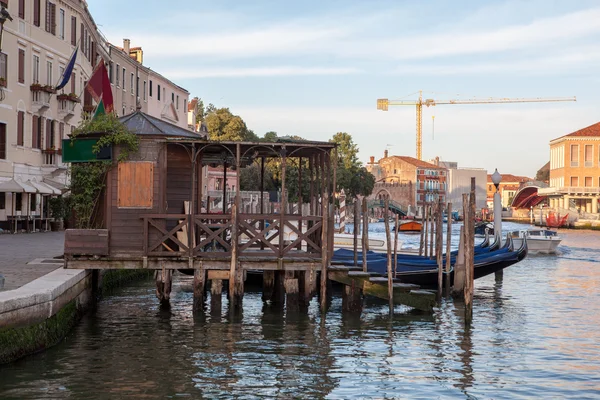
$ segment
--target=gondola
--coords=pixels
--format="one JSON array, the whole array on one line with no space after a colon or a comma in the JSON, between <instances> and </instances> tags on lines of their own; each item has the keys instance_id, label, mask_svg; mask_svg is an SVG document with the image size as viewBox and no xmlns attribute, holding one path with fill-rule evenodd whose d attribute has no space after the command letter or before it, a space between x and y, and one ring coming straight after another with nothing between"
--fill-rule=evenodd
<instances>
[{"instance_id":1,"label":"gondola","mask_svg":"<svg viewBox=\"0 0 600 400\"><path fill-rule=\"evenodd\" d=\"M520 261L526 257L527 253L527 242L525 239L520 249L514 250L511 245L512 241L509 239L503 248L483 254L475 255L474 278L477 279L503 269ZM430 260L418 262L402 262L399 260L396 272L396 278L401 282L415 284L425 287L436 287L438 278L438 270L434 260ZM387 259L379 256L378 258L373 257L367 261L367 267L368 271L387 275ZM454 270L451 267L451 281L453 278Z\"/></svg>"}]
</instances>

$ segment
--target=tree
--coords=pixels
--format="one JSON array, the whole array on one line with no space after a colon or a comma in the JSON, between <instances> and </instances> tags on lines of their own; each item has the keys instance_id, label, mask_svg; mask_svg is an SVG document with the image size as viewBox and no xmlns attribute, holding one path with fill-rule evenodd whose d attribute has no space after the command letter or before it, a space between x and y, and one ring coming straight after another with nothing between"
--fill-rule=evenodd
<instances>
[{"instance_id":1,"label":"tree","mask_svg":"<svg viewBox=\"0 0 600 400\"><path fill-rule=\"evenodd\" d=\"M193 100L197 100L196 109L196 123L199 124L205 121L206 114L204 105L203 100L197 97Z\"/></svg>"},{"instance_id":2,"label":"tree","mask_svg":"<svg viewBox=\"0 0 600 400\"><path fill-rule=\"evenodd\" d=\"M265 133L262 139L262 141L267 142L276 142L278 138L278 136L277 132L271 131Z\"/></svg>"},{"instance_id":3,"label":"tree","mask_svg":"<svg viewBox=\"0 0 600 400\"><path fill-rule=\"evenodd\" d=\"M225 141L243 141L256 136L252 131L248 129L244 121L240 116L232 114L229 108L225 108L215 109L213 104L209 104L205 120L209 133L209 138L212 140Z\"/></svg>"},{"instance_id":4,"label":"tree","mask_svg":"<svg viewBox=\"0 0 600 400\"><path fill-rule=\"evenodd\" d=\"M338 145L337 149L338 159L338 167L342 166L348 170L362 166L358 158L358 146L354 143L351 135L345 132L337 132L330 141Z\"/></svg>"},{"instance_id":5,"label":"tree","mask_svg":"<svg viewBox=\"0 0 600 400\"><path fill-rule=\"evenodd\" d=\"M358 159L358 147L353 141L352 136L345 132L337 132L330 141L337 144L337 191L343 189L348 197L367 196L371 194L374 186L375 180L372 174L370 174Z\"/></svg>"}]
</instances>

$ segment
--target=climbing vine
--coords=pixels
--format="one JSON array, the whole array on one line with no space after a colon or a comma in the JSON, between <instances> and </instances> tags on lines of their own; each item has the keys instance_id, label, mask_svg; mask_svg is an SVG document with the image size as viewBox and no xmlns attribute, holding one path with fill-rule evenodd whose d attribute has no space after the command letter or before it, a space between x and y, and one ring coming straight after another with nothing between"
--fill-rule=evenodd
<instances>
[{"instance_id":1,"label":"climbing vine","mask_svg":"<svg viewBox=\"0 0 600 400\"><path fill-rule=\"evenodd\" d=\"M103 190L106 185L106 174L114 166L113 161L96 161L81 163L71 163L70 167L71 187L71 197L72 211L75 216L75 227L79 229L93 229L99 226L97 219L98 204ZM116 161L122 161L127 159L131 153L137 151L140 142L136 135L128 131L124 125L118 120L117 116L112 113L98 116L91 120L84 120L74 131L71 136L72 142L79 137L94 134L100 134L98 141L92 148L93 153L97 154L105 147L119 145L120 152Z\"/></svg>"}]
</instances>

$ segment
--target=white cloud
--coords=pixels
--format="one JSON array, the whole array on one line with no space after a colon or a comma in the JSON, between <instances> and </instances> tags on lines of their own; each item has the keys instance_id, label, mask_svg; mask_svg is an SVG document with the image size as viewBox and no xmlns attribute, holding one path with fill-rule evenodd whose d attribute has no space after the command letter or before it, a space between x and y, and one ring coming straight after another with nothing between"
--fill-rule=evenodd
<instances>
[{"instance_id":1,"label":"white cloud","mask_svg":"<svg viewBox=\"0 0 600 400\"><path fill-rule=\"evenodd\" d=\"M230 68L226 67L220 68L206 68L184 69L165 70L163 75L168 76L172 79L214 78L233 78L256 77L296 76L321 75L339 75L356 74L362 72L358 69L354 68L340 68L310 67L278 66L276 67L236 68Z\"/></svg>"}]
</instances>

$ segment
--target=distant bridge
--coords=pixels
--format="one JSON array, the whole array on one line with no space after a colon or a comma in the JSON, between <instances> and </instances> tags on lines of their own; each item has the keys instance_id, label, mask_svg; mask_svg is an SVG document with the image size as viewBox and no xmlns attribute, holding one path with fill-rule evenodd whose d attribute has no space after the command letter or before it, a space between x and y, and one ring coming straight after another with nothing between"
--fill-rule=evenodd
<instances>
[{"instance_id":1,"label":"distant bridge","mask_svg":"<svg viewBox=\"0 0 600 400\"><path fill-rule=\"evenodd\" d=\"M539 181L531 181L523 184L521 186L513 198L510 206L517 209L522 208L529 209L538 205L547 199L547 195L538 195L538 189L542 188L546 188L549 186L545 182Z\"/></svg>"}]
</instances>

